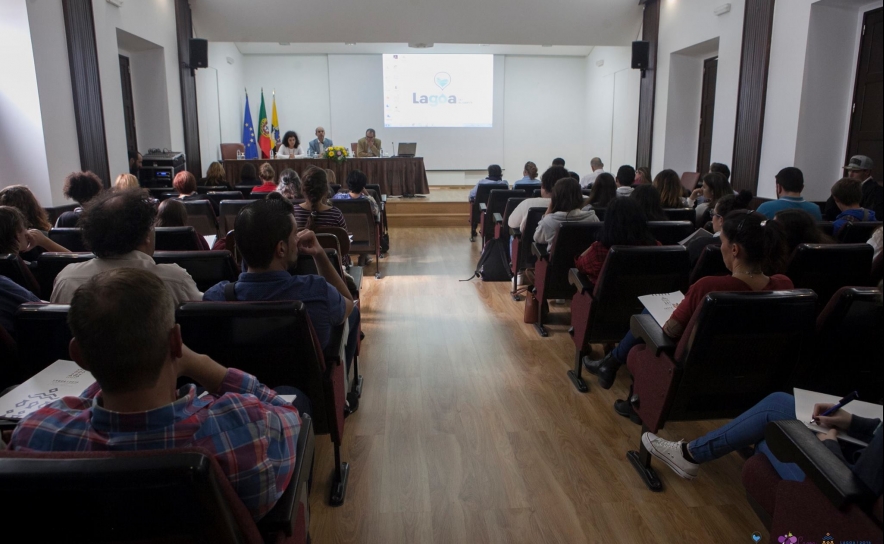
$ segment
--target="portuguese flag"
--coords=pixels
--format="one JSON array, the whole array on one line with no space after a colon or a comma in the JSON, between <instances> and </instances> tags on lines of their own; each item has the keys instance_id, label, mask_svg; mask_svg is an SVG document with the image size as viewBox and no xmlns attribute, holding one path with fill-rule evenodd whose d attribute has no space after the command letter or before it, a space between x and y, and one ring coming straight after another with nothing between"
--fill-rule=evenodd
<instances>
[{"instance_id":1,"label":"portuguese flag","mask_svg":"<svg viewBox=\"0 0 884 544\"><path fill-rule=\"evenodd\" d=\"M261 158L269 158L273 145L271 129L271 126L266 113L265 103L262 88L261 93L261 103L259 113L259 146L261 150Z\"/></svg>"}]
</instances>

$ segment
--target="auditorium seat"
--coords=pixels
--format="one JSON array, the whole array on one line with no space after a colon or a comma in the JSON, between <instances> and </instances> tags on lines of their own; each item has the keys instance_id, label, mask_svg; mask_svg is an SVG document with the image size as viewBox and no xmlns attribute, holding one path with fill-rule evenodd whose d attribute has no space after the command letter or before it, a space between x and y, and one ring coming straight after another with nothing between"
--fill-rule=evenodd
<instances>
[{"instance_id":1,"label":"auditorium seat","mask_svg":"<svg viewBox=\"0 0 884 544\"><path fill-rule=\"evenodd\" d=\"M177 196L177 193L174 187L170 186L166 187L153 187L148 189L149 193L151 197L160 201L166 198L170 195L173 196Z\"/></svg>"},{"instance_id":2,"label":"auditorium seat","mask_svg":"<svg viewBox=\"0 0 884 544\"><path fill-rule=\"evenodd\" d=\"M840 396L844 396L853 391L858 391L861 399L877 402L884 398L884 367L882 363L880 334L884 329L884 309L880 291L873 287L843 287L837 291L817 318L813 352L807 363L802 366L790 382L793 387Z\"/></svg>"},{"instance_id":3,"label":"auditorium seat","mask_svg":"<svg viewBox=\"0 0 884 544\"><path fill-rule=\"evenodd\" d=\"M491 190L499 190L506 187L502 185L494 184L484 184L478 186L476 196L470 205L470 223L471 229L475 230L481 224L482 206L487 203Z\"/></svg>"},{"instance_id":4,"label":"auditorium seat","mask_svg":"<svg viewBox=\"0 0 884 544\"><path fill-rule=\"evenodd\" d=\"M62 542L202 542L262 544L266 542L304 544L308 542L309 503L307 499L315 449L315 437L310 415L302 414L291 480L273 508L257 523L239 498L215 457L202 448L185 448L116 452L40 452L0 451L0 485L5 490L0 496L0 507L9 512L20 509L22 504L36 504L43 500L50 485L53 500L65 508L54 508L48 518L52 521L34 529L40 532L39 540Z\"/></svg>"},{"instance_id":5,"label":"auditorium seat","mask_svg":"<svg viewBox=\"0 0 884 544\"><path fill-rule=\"evenodd\" d=\"M58 244L72 252L84 252L88 251L83 240L80 228L51 228L48 233L48 238Z\"/></svg>"},{"instance_id":6,"label":"auditorium seat","mask_svg":"<svg viewBox=\"0 0 884 544\"><path fill-rule=\"evenodd\" d=\"M219 190L215 188L217 190L210 191L204 194L205 199L209 201L216 216L220 214L220 202L224 200L238 200L242 198L240 191L230 190Z\"/></svg>"},{"instance_id":7,"label":"auditorium seat","mask_svg":"<svg viewBox=\"0 0 884 544\"><path fill-rule=\"evenodd\" d=\"M245 148L244 144L240 143L220 143L221 152L221 156L222 160L237 160L237 151L243 153L245 152Z\"/></svg>"},{"instance_id":8,"label":"auditorium seat","mask_svg":"<svg viewBox=\"0 0 884 544\"><path fill-rule=\"evenodd\" d=\"M707 295L677 342L667 337L652 316L645 314L632 316L630 326L632 334L645 341L628 352L627 366L635 380L629 400L643 424L642 431L658 432L667 421L733 418L743 412L771 393L785 390L796 366L811 354L816 314L816 295L807 289L786 291L738 292L714 292ZM628 457L648 487L654 491L663 486L651 466L651 457L642 443L640 451L629 451Z\"/></svg>"},{"instance_id":9,"label":"auditorium seat","mask_svg":"<svg viewBox=\"0 0 884 544\"><path fill-rule=\"evenodd\" d=\"M16 254L0 255L0 275L5 276L17 284L32 292L35 296L40 297L43 290L38 281L25 262ZM50 295L46 294L47 298Z\"/></svg>"},{"instance_id":10,"label":"auditorium seat","mask_svg":"<svg viewBox=\"0 0 884 544\"><path fill-rule=\"evenodd\" d=\"M366 184L366 188L375 199L378 205L380 211L381 229L381 236L389 236L388 229L389 231L386 207L386 195L381 192L380 184Z\"/></svg>"},{"instance_id":11,"label":"auditorium seat","mask_svg":"<svg viewBox=\"0 0 884 544\"><path fill-rule=\"evenodd\" d=\"M512 197L507 200L502 214L495 214L493 217L495 223L494 232L494 238L504 238L506 241L511 236L510 228L508 225L509 219L517 206L527 198L525 197ZM510 252L510 244L507 242L507 251Z\"/></svg>"},{"instance_id":12,"label":"auditorium seat","mask_svg":"<svg viewBox=\"0 0 884 544\"><path fill-rule=\"evenodd\" d=\"M59 273L68 265L87 261L96 257L91 253L85 252L67 253L45 252L38 256L37 261L36 275L41 290L44 294L44 299L48 300L51 295L54 286L54 282Z\"/></svg>"},{"instance_id":13,"label":"auditorium seat","mask_svg":"<svg viewBox=\"0 0 884 544\"><path fill-rule=\"evenodd\" d=\"M72 336L67 321L68 305L37 303L26 303L19 306L14 318L19 354L19 369L22 380L28 379L59 359L70 360L69 345Z\"/></svg>"},{"instance_id":14,"label":"auditorium seat","mask_svg":"<svg viewBox=\"0 0 884 544\"><path fill-rule=\"evenodd\" d=\"M818 229L825 235L834 238L834 222L830 221L818 221L816 224Z\"/></svg>"},{"instance_id":15,"label":"auditorium seat","mask_svg":"<svg viewBox=\"0 0 884 544\"><path fill-rule=\"evenodd\" d=\"M599 220L603 222L605 218L606 212L606 207L592 207L592 209L595 213Z\"/></svg>"},{"instance_id":16,"label":"auditorium seat","mask_svg":"<svg viewBox=\"0 0 884 544\"><path fill-rule=\"evenodd\" d=\"M198 235L192 226L185 226L183 227L156 227L155 249L159 251L196 251L202 249L197 238Z\"/></svg>"},{"instance_id":17,"label":"auditorium seat","mask_svg":"<svg viewBox=\"0 0 884 544\"><path fill-rule=\"evenodd\" d=\"M701 174L697 172L683 172L680 178L681 186L689 192L691 192L700 186Z\"/></svg>"},{"instance_id":18,"label":"auditorium seat","mask_svg":"<svg viewBox=\"0 0 884 544\"><path fill-rule=\"evenodd\" d=\"M870 221L866 222L860 222L848 223L844 225L838 234L838 241L842 243L866 243L871 237L873 232L879 228L881 228L883 223L880 221Z\"/></svg>"},{"instance_id":19,"label":"auditorium seat","mask_svg":"<svg viewBox=\"0 0 884 544\"><path fill-rule=\"evenodd\" d=\"M819 309L822 309L837 290L845 286L866 286L869 282L869 272L872 264L873 248L866 243L859 244L800 244L793 253L787 267L786 274L792 281L795 287L811 289L817 293Z\"/></svg>"},{"instance_id":20,"label":"auditorium seat","mask_svg":"<svg viewBox=\"0 0 884 544\"><path fill-rule=\"evenodd\" d=\"M705 247L693 269L690 274L689 281L691 285L700 279L707 276L725 276L731 273L725 265L721 251L720 245L714 244L710 244Z\"/></svg>"},{"instance_id":21,"label":"auditorium seat","mask_svg":"<svg viewBox=\"0 0 884 544\"><path fill-rule=\"evenodd\" d=\"M498 189L496 188L489 193L488 199L482 210L480 230L483 248L487 242L495 237L495 222L494 215L504 213L507 205L507 201L512 198L524 197L525 193L521 190L515 191L516 190Z\"/></svg>"},{"instance_id":22,"label":"auditorium seat","mask_svg":"<svg viewBox=\"0 0 884 544\"><path fill-rule=\"evenodd\" d=\"M321 234L334 236L337 240L338 251L342 258L350 254L350 239L347 230L342 227L330 226L317 226L314 230L317 236ZM330 247L325 245L322 247Z\"/></svg>"},{"instance_id":23,"label":"auditorium seat","mask_svg":"<svg viewBox=\"0 0 884 544\"><path fill-rule=\"evenodd\" d=\"M222 232L228 232L234 229L235 221L237 215L242 208L253 202L253 200L245 199L232 199L228 200L222 200L219 204L219 216L218 221Z\"/></svg>"},{"instance_id":24,"label":"auditorium seat","mask_svg":"<svg viewBox=\"0 0 884 544\"><path fill-rule=\"evenodd\" d=\"M21 375L19 365L17 344L8 331L0 324L0 392L9 387L20 383L24 381Z\"/></svg>"},{"instance_id":25,"label":"auditorium seat","mask_svg":"<svg viewBox=\"0 0 884 544\"><path fill-rule=\"evenodd\" d=\"M548 301L554 299L572 299L575 289L569 282L569 271L574 265L575 259L595 241L603 224L599 222L593 223L564 223L559 231L551 248L546 244L532 243L532 252L537 258L535 265L535 279L534 290L538 305L538 320L534 327L542 337L549 336L543 324L548 313Z\"/></svg>"},{"instance_id":26,"label":"auditorium seat","mask_svg":"<svg viewBox=\"0 0 884 544\"><path fill-rule=\"evenodd\" d=\"M380 227L371 209L370 203L365 199L359 200L332 200L331 204L342 212L347 226L352 236L349 253L359 255L374 255L376 268L375 279L381 278L379 270L380 256Z\"/></svg>"},{"instance_id":27,"label":"auditorium seat","mask_svg":"<svg viewBox=\"0 0 884 544\"><path fill-rule=\"evenodd\" d=\"M649 221L648 224L649 229L656 239L663 245L676 245L682 240L694 233L695 229L693 222L687 221Z\"/></svg>"},{"instance_id":28,"label":"auditorium seat","mask_svg":"<svg viewBox=\"0 0 884 544\"><path fill-rule=\"evenodd\" d=\"M869 285L879 285L884 279L884 264L882 264L882 257L884 257L884 253L879 253L873 260Z\"/></svg>"},{"instance_id":29,"label":"auditorium seat","mask_svg":"<svg viewBox=\"0 0 884 544\"><path fill-rule=\"evenodd\" d=\"M304 305L298 301L283 302L192 302L181 305L176 312L177 321L181 326L183 342L193 351L208 355L223 365L238 368L255 376L268 387L286 385L297 387L309 398L313 409L313 423L316 434L330 434L334 447L335 465L330 504L339 505L344 503L350 464L341 462L341 447L344 431L345 389L345 367L342 357L345 338L343 325L334 328L328 349L323 352Z\"/></svg>"},{"instance_id":30,"label":"auditorium seat","mask_svg":"<svg viewBox=\"0 0 884 544\"><path fill-rule=\"evenodd\" d=\"M80 204L75 203L57 206L44 207L45 212L46 210L48 220L51 225L55 224L59 216L66 212L70 211L74 211Z\"/></svg>"},{"instance_id":31,"label":"auditorium seat","mask_svg":"<svg viewBox=\"0 0 884 544\"><path fill-rule=\"evenodd\" d=\"M153 256L154 261L159 264L176 264L184 268L193 279L200 291L204 292L221 281L235 281L238 277L238 269L230 251L225 250L215 251L156 251Z\"/></svg>"},{"instance_id":32,"label":"auditorium seat","mask_svg":"<svg viewBox=\"0 0 884 544\"><path fill-rule=\"evenodd\" d=\"M696 211L692 208L664 208L663 210L669 221L687 221L693 224L696 220Z\"/></svg>"},{"instance_id":33,"label":"auditorium seat","mask_svg":"<svg viewBox=\"0 0 884 544\"><path fill-rule=\"evenodd\" d=\"M516 302L521 298L517 295L518 285L518 276L525 270L534 266L536 259L531 250L535 231L547 208L541 207L529 208L526 216L524 233L519 229L512 229L512 234L513 238L510 252L511 264L513 275L511 295Z\"/></svg>"},{"instance_id":34,"label":"auditorium seat","mask_svg":"<svg viewBox=\"0 0 884 544\"><path fill-rule=\"evenodd\" d=\"M577 290L571 305L572 338L576 349L574 370L568 372L569 377L581 393L589 390L582 378L582 358L590 352L592 343L611 343L620 341L629 329L631 316L642 312L643 306L637 297L652 294L669 293L675 291L686 292L688 287L689 259L687 251L683 246L613 246L608 253L597 283L593 285L585 275L572 267L569 272L569 281Z\"/></svg>"},{"instance_id":35,"label":"auditorium seat","mask_svg":"<svg viewBox=\"0 0 884 544\"><path fill-rule=\"evenodd\" d=\"M191 201L182 201L187 211L187 224L193 227L200 236L219 236L219 226L217 218L209 200L193 200Z\"/></svg>"},{"instance_id":36,"label":"auditorium seat","mask_svg":"<svg viewBox=\"0 0 884 544\"><path fill-rule=\"evenodd\" d=\"M820 441L814 433L799 420L782 420L768 423L765 432L765 442L771 452L779 461L797 464L806 476L803 482L782 480L765 454L758 453L747 460L742 469L742 481L750 504L771 535L787 535L797 527L801 527L801 535L850 535L851 542L884 542L881 526L884 519L884 502L881 495L875 496L850 468Z\"/></svg>"}]
</instances>

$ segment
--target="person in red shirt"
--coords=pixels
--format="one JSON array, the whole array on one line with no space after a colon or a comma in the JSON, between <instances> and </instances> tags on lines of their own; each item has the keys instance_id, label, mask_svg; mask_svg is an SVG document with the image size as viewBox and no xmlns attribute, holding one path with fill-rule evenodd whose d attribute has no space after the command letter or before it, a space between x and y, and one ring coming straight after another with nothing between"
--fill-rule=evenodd
<instances>
[{"instance_id":1,"label":"person in red shirt","mask_svg":"<svg viewBox=\"0 0 884 544\"><path fill-rule=\"evenodd\" d=\"M723 260L732 276L711 276L700 279L690 287L683 300L663 326L664 333L674 339L680 338L694 313L700 306L707 293L725 291L760 291L793 289L792 281L786 276L773 273L783 269L785 258L785 237L780 225L751 210L736 210L728 214L723 222L720 236ZM629 332L613 351L600 360L583 359L584 368L590 373L598 376L600 386L608 390L613 384L618 369L626 360L629 350L642 341ZM627 400L617 400L614 408L619 414L638 422L638 417Z\"/></svg>"},{"instance_id":2,"label":"person in red shirt","mask_svg":"<svg viewBox=\"0 0 884 544\"><path fill-rule=\"evenodd\" d=\"M269 163L263 163L259 169L259 177L262 182L262 185L255 187L251 190L251 193L269 193L275 191L277 188L276 176L275 171Z\"/></svg>"},{"instance_id":3,"label":"person in red shirt","mask_svg":"<svg viewBox=\"0 0 884 544\"><path fill-rule=\"evenodd\" d=\"M614 200L608 205L603 226L599 234L599 240L595 242L574 261L579 271L586 275L593 285L597 282L610 248L615 245L646 246L660 245L648 228L647 219L636 200L629 198L619 198Z\"/></svg>"}]
</instances>

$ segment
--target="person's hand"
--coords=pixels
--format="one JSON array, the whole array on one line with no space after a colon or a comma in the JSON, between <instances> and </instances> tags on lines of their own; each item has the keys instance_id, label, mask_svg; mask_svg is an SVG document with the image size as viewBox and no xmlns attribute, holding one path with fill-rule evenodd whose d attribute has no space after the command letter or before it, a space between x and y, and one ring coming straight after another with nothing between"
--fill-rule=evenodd
<instances>
[{"instance_id":1,"label":"person's hand","mask_svg":"<svg viewBox=\"0 0 884 544\"><path fill-rule=\"evenodd\" d=\"M695 188L691 193L690 197L688 197L692 200L695 200L699 198L699 197L703 195L703 189L701 188Z\"/></svg>"},{"instance_id":2,"label":"person's hand","mask_svg":"<svg viewBox=\"0 0 884 544\"><path fill-rule=\"evenodd\" d=\"M837 440L838 433L838 429L832 428L825 433L818 433L817 436L820 441L833 440Z\"/></svg>"},{"instance_id":3,"label":"person's hand","mask_svg":"<svg viewBox=\"0 0 884 544\"><path fill-rule=\"evenodd\" d=\"M841 409L829 416L822 416L820 415L834 406L834 403L817 403L814 407L812 419L820 425L845 431L849 429L852 418L852 414Z\"/></svg>"},{"instance_id":4,"label":"person's hand","mask_svg":"<svg viewBox=\"0 0 884 544\"><path fill-rule=\"evenodd\" d=\"M324 250L319 243L314 232L306 229L304 229L297 234L297 248L299 252L306 255L315 256L322 254L324 255Z\"/></svg>"},{"instance_id":5,"label":"person's hand","mask_svg":"<svg viewBox=\"0 0 884 544\"><path fill-rule=\"evenodd\" d=\"M25 249L21 249L20 252L26 252L31 250L38 246L42 246L47 240L46 236L40 231L36 229L28 229L26 236L27 242L27 246Z\"/></svg>"}]
</instances>

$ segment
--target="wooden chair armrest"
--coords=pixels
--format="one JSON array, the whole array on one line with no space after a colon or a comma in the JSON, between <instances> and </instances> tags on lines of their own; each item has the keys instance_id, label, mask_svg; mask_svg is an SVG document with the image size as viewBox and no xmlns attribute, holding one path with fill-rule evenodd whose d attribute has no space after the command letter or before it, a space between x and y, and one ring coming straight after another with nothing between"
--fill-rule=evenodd
<instances>
[{"instance_id":1,"label":"wooden chair armrest","mask_svg":"<svg viewBox=\"0 0 884 544\"><path fill-rule=\"evenodd\" d=\"M647 346L655 350L655 355L659 356L663 351L673 355L678 344L663 332L662 328L651 315L643 314L639 314L631 316L630 323L630 329L634 337L643 339Z\"/></svg>"},{"instance_id":2,"label":"wooden chair armrest","mask_svg":"<svg viewBox=\"0 0 884 544\"><path fill-rule=\"evenodd\" d=\"M496 224L502 224L503 220L503 218L501 214L495 212L493 215L493 219Z\"/></svg>"},{"instance_id":3,"label":"wooden chair armrest","mask_svg":"<svg viewBox=\"0 0 884 544\"><path fill-rule=\"evenodd\" d=\"M300 497L300 491L309 478L312 468L315 446L315 437L310 416L306 414L301 414L301 426L297 442L296 460L291 479L287 487L274 506L257 524L259 531L264 535L280 532L284 532L287 536L291 536L295 525Z\"/></svg>"},{"instance_id":4,"label":"wooden chair armrest","mask_svg":"<svg viewBox=\"0 0 884 544\"><path fill-rule=\"evenodd\" d=\"M594 287L592 283L589 280L587 276L574 267L569 270L568 280L570 284L576 287L579 293L591 293Z\"/></svg>"},{"instance_id":5,"label":"wooden chair armrest","mask_svg":"<svg viewBox=\"0 0 884 544\"><path fill-rule=\"evenodd\" d=\"M548 248L548 244L540 243L532 243L532 254L536 256L539 259L547 260L549 256Z\"/></svg>"}]
</instances>

